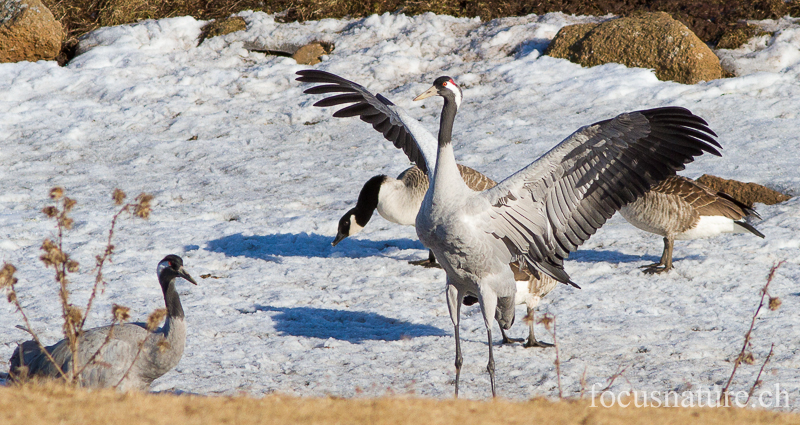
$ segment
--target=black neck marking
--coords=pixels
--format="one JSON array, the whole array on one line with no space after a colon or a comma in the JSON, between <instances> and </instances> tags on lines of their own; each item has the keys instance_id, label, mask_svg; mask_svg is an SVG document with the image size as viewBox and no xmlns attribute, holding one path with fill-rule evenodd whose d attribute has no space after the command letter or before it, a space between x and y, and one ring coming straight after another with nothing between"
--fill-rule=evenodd
<instances>
[{"instance_id":1,"label":"black neck marking","mask_svg":"<svg viewBox=\"0 0 800 425\"><path fill-rule=\"evenodd\" d=\"M353 209L357 224L362 227L366 226L378 205L381 186L386 181L387 177L386 175L379 175L371 178L365 183L359 195L356 207Z\"/></svg>"}]
</instances>

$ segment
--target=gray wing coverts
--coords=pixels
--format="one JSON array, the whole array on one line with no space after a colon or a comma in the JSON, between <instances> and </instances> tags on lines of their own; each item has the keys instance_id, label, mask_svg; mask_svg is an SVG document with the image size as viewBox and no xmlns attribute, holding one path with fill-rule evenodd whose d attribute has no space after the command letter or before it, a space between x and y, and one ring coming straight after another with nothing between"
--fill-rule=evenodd
<instances>
[{"instance_id":1,"label":"gray wing coverts","mask_svg":"<svg viewBox=\"0 0 800 425\"><path fill-rule=\"evenodd\" d=\"M330 73L316 70L303 70L296 73L301 76L295 79L300 82L325 84L305 89L304 94L315 94L344 93L331 96L316 102L313 106L324 107L351 104L334 113L333 117L350 117L357 116L363 121L369 123L396 147L402 149L409 159L421 169L424 173L428 174L428 168L426 160L419 147L417 141L396 111L391 108L394 104L380 94L374 95L361 85Z\"/></svg>"},{"instance_id":2,"label":"gray wing coverts","mask_svg":"<svg viewBox=\"0 0 800 425\"><path fill-rule=\"evenodd\" d=\"M106 338L111 326L90 329L80 338L78 370L83 369L80 378L81 385L95 387L110 387L115 385L121 380L133 361L138 350L138 343L147 338L151 334L140 326L129 323L115 326L113 336L106 344ZM19 374L19 368L24 365L28 368L28 376L36 376L48 378L61 378L59 368L67 375L71 375L73 358L67 342L63 340L51 346L44 347L58 364L57 368L42 351L36 342L32 340L23 343L15 350L10 360L10 371L15 374ZM100 347L103 347L98 356L93 359L91 364L84 368L85 362L91 359ZM143 351L141 357L143 360L147 353ZM136 379L132 374L129 379Z\"/></svg>"},{"instance_id":3,"label":"gray wing coverts","mask_svg":"<svg viewBox=\"0 0 800 425\"><path fill-rule=\"evenodd\" d=\"M490 213L493 223L492 235L504 241L515 260L522 260L530 267L538 269L565 283L575 285L563 269L563 260L602 226L617 210L641 196L652 187L704 152L720 156L714 133L703 119L683 108L667 107L628 113L581 128L536 161L483 194L493 207Z\"/></svg>"}]
</instances>

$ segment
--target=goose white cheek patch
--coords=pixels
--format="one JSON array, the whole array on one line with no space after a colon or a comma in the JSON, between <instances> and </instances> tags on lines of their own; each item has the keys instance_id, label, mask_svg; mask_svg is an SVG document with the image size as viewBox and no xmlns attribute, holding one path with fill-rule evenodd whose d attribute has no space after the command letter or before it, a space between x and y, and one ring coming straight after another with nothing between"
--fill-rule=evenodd
<instances>
[{"instance_id":1,"label":"goose white cheek patch","mask_svg":"<svg viewBox=\"0 0 800 425\"><path fill-rule=\"evenodd\" d=\"M356 219L355 215L351 215L350 220L350 231L348 236L352 236L362 231L364 227L360 226L356 221Z\"/></svg>"}]
</instances>

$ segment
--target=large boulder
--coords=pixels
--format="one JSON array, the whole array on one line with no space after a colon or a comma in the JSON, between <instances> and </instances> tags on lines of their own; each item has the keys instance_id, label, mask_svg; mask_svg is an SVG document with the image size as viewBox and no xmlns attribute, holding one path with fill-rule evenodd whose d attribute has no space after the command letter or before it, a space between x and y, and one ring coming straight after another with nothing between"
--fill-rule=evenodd
<instances>
[{"instance_id":1,"label":"large boulder","mask_svg":"<svg viewBox=\"0 0 800 425\"><path fill-rule=\"evenodd\" d=\"M581 24L563 27L556 35L545 53L553 57L564 58L587 67L613 62L632 67L652 68L659 80L670 80L685 84L689 84L721 78L722 72L719 59L710 48L684 25L663 12L642 13L597 24Z\"/></svg>"},{"instance_id":2,"label":"large boulder","mask_svg":"<svg viewBox=\"0 0 800 425\"><path fill-rule=\"evenodd\" d=\"M56 21L51 12L38 0L5 0L0 3L0 62L36 61L41 60L53 60L60 52L63 35L63 31L60 23Z\"/></svg>"}]
</instances>

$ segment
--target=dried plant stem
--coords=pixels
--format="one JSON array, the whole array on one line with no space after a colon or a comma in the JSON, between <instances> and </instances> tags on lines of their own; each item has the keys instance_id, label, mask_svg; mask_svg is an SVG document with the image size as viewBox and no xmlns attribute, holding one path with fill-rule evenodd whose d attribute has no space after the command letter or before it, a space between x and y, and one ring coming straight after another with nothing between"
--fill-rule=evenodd
<instances>
[{"instance_id":1,"label":"dried plant stem","mask_svg":"<svg viewBox=\"0 0 800 425\"><path fill-rule=\"evenodd\" d=\"M157 309L148 316L148 318L145 329L148 332L139 344L138 349L134 358L130 365L118 383L114 386L115 390L124 380L129 374L142 352L146 342L149 337L154 334L158 327L158 325L167 315L167 309ZM161 340L156 345L160 346L162 342L166 342L166 340Z\"/></svg>"},{"instance_id":2,"label":"dried plant stem","mask_svg":"<svg viewBox=\"0 0 800 425\"><path fill-rule=\"evenodd\" d=\"M768 288L771 283L778 268L782 266L785 261L782 261L777 264L772 266L768 275L767 281L761 291L761 296L759 304L752 317L750 326L747 332L746 331L744 342L739 354L735 360L732 372L726 384L723 388L720 395L720 401L725 401L725 405L727 405L728 397L728 390L733 380L739 366L742 362L746 355L747 348L750 344L751 334L754 328L756 319L760 311L764 304L764 300L768 295Z\"/></svg>"},{"instance_id":3,"label":"dried plant stem","mask_svg":"<svg viewBox=\"0 0 800 425\"><path fill-rule=\"evenodd\" d=\"M587 366L585 366L580 381L581 388L580 390L580 394L579 398L583 400L585 393L587 385L586 376L587 370Z\"/></svg>"},{"instance_id":4,"label":"dried plant stem","mask_svg":"<svg viewBox=\"0 0 800 425\"><path fill-rule=\"evenodd\" d=\"M133 368L142 352L145 344L151 333L148 330L148 333L142 341L140 341L138 349L134 358L130 365L126 371L117 383L112 387L115 389L125 380Z\"/></svg>"},{"instance_id":5,"label":"dried plant stem","mask_svg":"<svg viewBox=\"0 0 800 425\"><path fill-rule=\"evenodd\" d=\"M72 228L73 220L69 215L77 201L64 196L64 189L56 186L50 190L50 197L56 204L47 206L41 211L48 217L55 220L57 225L57 233L54 241L46 238L41 247L44 252L40 258L47 268L52 266L55 271L55 279L59 286L59 299L61 304L65 342L72 356L71 371L65 371L33 331L30 322L19 301L14 286L16 279L12 276L15 270L13 266L8 264L1 270L0 283L4 287L9 285L8 301L13 303L22 316L26 326L25 331L30 334L41 352L56 369L59 376L69 383L78 383L81 373L100 356L101 351L111 342L116 325L120 324L128 318L128 308L115 305L112 310L114 318L104 341L94 353L81 365L78 355L81 335L97 294L105 284L102 272L104 264L110 261L114 251L112 241L118 220L122 214L126 212L144 219L149 218L153 196L143 193L136 197L134 203L122 204L126 193L116 188L112 195L115 205L123 205L113 217L104 252L96 257L95 281L84 311L69 302L70 294L68 273L78 273L79 264L70 258L69 254L64 251L64 232ZM20 365L24 367L24 351L20 348ZM140 353L144 345L144 340L139 349Z\"/></svg>"},{"instance_id":6,"label":"dried plant stem","mask_svg":"<svg viewBox=\"0 0 800 425\"><path fill-rule=\"evenodd\" d=\"M105 286L105 282L103 278L102 270L105 262L109 260L114 251L114 247L112 241L116 224L119 217L125 212L129 212L131 207L135 206L135 204L126 204L113 216L110 227L106 246L103 254L96 257L96 276L94 285L89 298L83 319L80 324L79 328L82 329L89 314L101 283Z\"/></svg>"},{"instance_id":7,"label":"dried plant stem","mask_svg":"<svg viewBox=\"0 0 800 425\"><path fill-rule=\"evenodd\" d=\"M553 331L554 341L554 345L556 352L556 362L557 380L559 392L559 398L563 400L563 393L561 379L560 361L559 348L556 337L556 326L555 319L554 317Z\"/></svg>"},{"instance_id":8,"label":"dried plant stem","mask_svg":"<svg viewBox=\"0 0 800 425\"><path fill-rule=\"evenodd\" d=\"M556 369L558 389L559 391L559 399L564 399L561 380L560 359L559 345L557 340L556 319L555 315L548 312L539 320L539 323L543 324L548 331L551 331L553 337L556 356L554 363Z\"/></svg>"},{"instance_id":9,"label":"dried plant stem","mask_svg":"<svg viewBox=\"0 0 800 425\"><path fill-rule=\"evenodd\" d=\"M64 254L63 243L64 223L68 220L67 213L67 198L64 198L64 206L57 220L58 231L56 240L58 251L61 255L58 262L53 265L56 270L56 280L59 284L59 292L61 303L64 326L63 331L72 355L73 360L71 363L72 374L70 379L73 381L77 380L77 358L79 329L71 318L69 298L70 293L68 288L67 269L68 255Z\"/></svg>"},{"instance_id":10,"label":"dried plant stem","mask_svg":"<svg viewBox=\"0 0 800 425\"><path fill-rule=\"evenodd\" d=\"M555 315L552 315L553 336L555 352L556 352L556 358L555 362L557 377L557 381L559 393L559 399L564 399L563 394L561 378L560 361L559 345L558 343L557 336L556 319Z\"/></svg>"},{"instance_id":11,"label":"dried plant stem","mask_svg":"<svg viewBox=\"0 0 800 425\"><path fill-rule=\"evenodd\" d=\"M29 333L37 344L41 351L55 367L63 379L68 380L68 377L49 352L42 343L36 334L32 330L29 320L16 296L14 298L14 303L17 309L20 313L25 323L25 331ZM19 345L20 353L20 361L24 367L24 352ZM10 290L15 292L13 285Z\"/></svg>"},{"instance_id":12,"label":"dried plant stem","mask_svg":"<svg viewBox=\"0 0 800 425\"><path fill-rule=\"evenodd\" d=\"M103 342L87 361L84 362L82 367L77 371L76 380L82 374L89 365L93 363L102 350L111 340L113 336L114 329L118 321L114 320L110 326L106 337ZM78 359L73 357L73 363L77 363Z\"/></svg>"},{"instance_id":13,"label":"dried plant stem","mask_svg":"<svg viewBox=\"0 0 800 425\"><path fill-rule=\"evenodd\" d=\"M773 354L774 348L774 343L772 343L770 350L766 358L759 371L755 381L753 385L748 393L748 397L745 403L746 406L754 393L754 392L761 384L760 378L763 372L765 367Z\"/></svg>"},{"instance_id":14,"label":"dried plant stem","mask_svg":"<svg viewBox=\"0 0 800 425\"><path fill-rule=\"evenodd\" d=\"M627 370L628 366L623 367L619 366L616 372L608 379L608 383L606 387L600 391L601 393L610 390L614 383L617 378L622 377L622 374ZM630 385L630 383L628 380L628 384Z\"/></svg>"}]
</instances>

